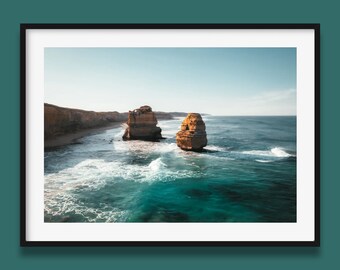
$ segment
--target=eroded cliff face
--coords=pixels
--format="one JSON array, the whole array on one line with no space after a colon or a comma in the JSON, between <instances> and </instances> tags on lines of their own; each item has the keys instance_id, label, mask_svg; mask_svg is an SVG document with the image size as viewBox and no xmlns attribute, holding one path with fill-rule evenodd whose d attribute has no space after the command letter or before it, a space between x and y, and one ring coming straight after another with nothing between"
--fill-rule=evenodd
<instances>
[{"instance_id":1,"label":"eroded cliff face","mask_svg":"<svg viewBox=\"0 0 340 270\"><path fill-rule=\"evenodd\" d=\"M202 151L207 144L206 128L201 116L199 113L189 113L183 121L181 125L181 129L176 135L176 140L177 146L184 150L193 151Z\"/></svg>"},{"instance_id":2,"label":"eroded cliff face","mask_svg":"<svg viewBox=\"0 0 340 270\"><path fill-rule=\"evenodd\" d=\"M150 106L145 105L128 113L127 127L123 136L123 140L140 140L157 141L162 138L161 132L161 128L156 126L158 122L155 114Z\"/></svg>"},{"instance_id":3,"label":"eroded cliff face","mask_svg":"<svg viewBox=\"0 0 340 270\"><path fill-rule=\"evenodd\" d=\"M97 112L66 108L60 107L53 105L45 103L44 106L44 131L45 139L51 139L63 135L86 129L101 127L108 125L113 122L122 122L126 119L126 115L121 114L117 112Z\"/></svg>"}]
</instances>

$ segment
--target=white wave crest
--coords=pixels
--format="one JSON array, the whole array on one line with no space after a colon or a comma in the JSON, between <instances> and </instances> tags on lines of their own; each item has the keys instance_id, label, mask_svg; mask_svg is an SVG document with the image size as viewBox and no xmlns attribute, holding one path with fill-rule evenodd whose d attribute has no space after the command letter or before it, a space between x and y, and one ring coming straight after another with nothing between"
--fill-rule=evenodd
<instances>
[{"instance_id":1,"label":"white wave crest","mask_svg":"<svg viewBox=\"0 0 340 270\"><path fill-rule=\"evenodd\" d=\"M277 157L286 157L295 156L286 152L282 149L278 147L275 147L270 150L267 151L259 150L243 151L242 154L243 154L258 156Z\"/></svg>"},{"instance_id":2,"label":"white wave crest","mask_svg":"<svg viewBox=\"0 0 340 270\"><path fill-rule=\"evenodd\" d=\"M271 160L264 160L256 159L255 161L262 163L269 163L274 161Z\"/></svg>"},{"instance_id":3,"label":"white wave crest","mask_svg":"<svg viewBox=\"0 0 340 270\"><path fill-rule=\"evenodd\" d=\"M166 164L163 163L161 159L162 158L157 158L157 159L152 161L148 166L152 171L159 171L161 169L166 167Z\"/></svg>"},{"instance_id":4,"label":"white wave crest","mask_svg":"<svg viewBox=\"0 0 340 270\"><path fill-rule=\"evenodd\" d=\"M204 149L212 151L215 151L222 152L227 150L227 148L222 147L214 145L206 145L208 146L204 147Z\"/></svg>"},{"instance_id":5,"label":"white wave crest","mask_svg":"<svg viewBox=\"0 0 340 270\"><path fill-rule=\"evenodd\" d=\"M120 129L119 132L118 131L115 135L114 133L114 139L122 139L123 134L124 136L125 129Z\"/></svg>"},{"instance_id":6,"label":"white wave crest","mask_svg":"<svg viewBox=\"0 0 340 270\"><path fill-rule=\"evenodd\" d=\"M55 173L45 174L45 190L52 192L57 192L75 190L97 190L103 188L108 182L126 180L124 181L147 182L151 183L155 181L172 181L181 178L191 177L195 178L200 176L198 172L192 171L189 169L181 169L179 170L174 167L169 167L160 157L145 165L127 164L123 161L108 161L100 159L91 159L85 160L72 167L60 171Z\"/></svg>"},{"instance_id":7,"label":"white wave crest","mask_svg":"<svg viewBox=\"0 0 340 270\"><path fill-rule=\"evenodd\" d=\"M275 156L280 157L289 157L293 155L291 155L280 148L276 147L271 149L271 154L272 152Z\"/></svg>"}]
</instances>

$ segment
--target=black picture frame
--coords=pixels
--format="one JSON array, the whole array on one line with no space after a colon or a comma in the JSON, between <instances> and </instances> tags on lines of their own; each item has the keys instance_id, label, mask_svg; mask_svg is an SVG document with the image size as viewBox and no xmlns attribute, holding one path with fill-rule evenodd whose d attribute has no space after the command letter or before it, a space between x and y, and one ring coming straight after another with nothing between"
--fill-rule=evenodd
<instances>
[{"instance_id":1,"label":"black picture frame","mask_svg":"<svg viewBox=\"0 0 340 270\"><path fill-rule=\"evenodd\" d=\"M20 116L20 190L20 246L24 247L41 246L315 246L320 246L320 25L316 23L308 24L36 24L24 23L20 25L20 105L21 109ZM256 30L267 29L277 30L282 29L305 29L314 31L314 95L314 134L315 138L314 143L314 177L314 240L310 241L33 241L27 240L27 190L29 183L27 176L27 144L26 140L27 122L27 68L26 64L27 54L27 30L40 29L46 30L53 29L135 29L174 29L178 30L187 29L204 29L208 30L221 29L252 29Z\"/></svg>"}]
</instances>

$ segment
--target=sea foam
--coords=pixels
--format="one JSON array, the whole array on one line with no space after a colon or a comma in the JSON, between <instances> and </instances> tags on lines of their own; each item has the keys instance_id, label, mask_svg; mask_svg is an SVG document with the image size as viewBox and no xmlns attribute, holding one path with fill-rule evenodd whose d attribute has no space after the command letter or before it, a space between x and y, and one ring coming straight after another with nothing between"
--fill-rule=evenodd
<instances>
[{"instance_id":1,"label":"sea foam","mask_svg":"<svg viewBox=\"0 0 340 270\"><path fill-rule=\"evenodd\" d=\"M295 156L286 152L282 149L278 147L275 147L271 149L266 151L261 150L257 150L245 151L241 152L242 154L258 156L275 157L286 157Z\"/></svg>"},{"instance_id":2,"label":"sea foam","mask_svg":"<svg viewBox=\"0 0 340 270\"><path fill-rule=\"evenodd\" d=\"M162 158L157 158L157 159L152 161L148 166L152 171L159 171L161 169L166 167L166 164L163 163L161 159Z\"/></svg>"},{"instance_id":3,"label":"sea foam","mask_svg":"<svg viewBox=\"0 0 340 270\"><path fill-rule=\"evenodd\" d=\"M254 190L248 188L248 182L257 185L258 178L269 182L278 179L291 182L294 191L296 175L294 168L295 161L295 148L294 123L284 127L273 118L261 118L261 123L252 124L252 119L211 117L210 125L206 125L210 143L204 148L208 151L199 152L183 151L177 146L174 138L183 118L159 123L162 128L162 133L167 139L156 142L134 141L123 141L122 138L125 128L121 127L82 138L82 144L72 145L45 153L45 181L44 186L45 222L126 222L131 221L146 222L146 217L156 217L156 221L167 222L170 215L177 222L181 217L180 213L187 212L190 221L215 222L238 221L245 221L238 210L233 210L233 204L225 204L226 196L236 201L240 198L249 198L248 194ZM255 205L263 198L263 207L269 207L267 200L281 200L287 196L289 205L296 198L295 193L287 193L286 189L269 189L261 183L257 189L264 194L260 199L256 197L251 203ZM270 221L282 221L282 213L288 209L285 204L274 204L276 208ZM185 193L192 191L191 193L208 190L210 196L197 196L193 199L188 199ZM160 215L156 205L163 211L165 205L172 209L164 215ZM223 220L216 219L216 209L221 210ZM279 161L289 158L289 166L282 166ZM263 121L268 121L267 128L263 129ZM280 137L276 137L277 130L282 130ZM250 218L250 222L265 221ZM270 140L266 141L263 136L263 132ZM295 220L294 211L292 218L285 221ZM238 188L244 184L245 189ZM264 211L265 217L269 211ZM278 128L272 131L271 127Z\"/></svg>"},{"instance_id":4,"label":"sea foam","mask_svg":"<svg viewBox=\"0 0 340 270\"><path fill-rule=\"evenodd\" d=\"M227 151L227 148L222 147L214 145L206 145L208 146L204 147L205 150L214 151L220 152Z\"/></svg>"}]
</instances>

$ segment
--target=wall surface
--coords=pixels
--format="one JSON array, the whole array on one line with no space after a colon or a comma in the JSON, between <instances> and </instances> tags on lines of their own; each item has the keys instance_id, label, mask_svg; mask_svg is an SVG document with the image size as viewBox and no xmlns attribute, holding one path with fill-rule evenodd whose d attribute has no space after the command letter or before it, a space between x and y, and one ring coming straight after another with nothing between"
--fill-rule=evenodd
<instances>
[{"instance_id":1,"label":"wall surface","mask_svg":"<svg viewBox=\"0 0 340 270\"><path fill-rule=\"evenodd\" d=\"M1 186L0 207L1 211L0 250L1 265L5 269L100 269L226 269L338 269L339 263L340 218L339 213L340 198L338 194L340 189L339 173L335 167L339 162L339 142L335 139L340 137L339 118L340 112L338 104L340 98L339 63L340 58L339 9L334 0L325 1L305 0L298 1L292 0L281 1L265 0L222 1L182 0L163 1L157 0L131 1L101 0L94 1L86 0L60 0L56 1L36 0L25 1L13 0L3 0L0 6L1 33L0 52L0 111L2 126L0 134L1 149L0 153L1 175ZM19 248L19 241L19 132L19 110L19 27L19 23L321 23L321 248L290 247L264 248L253 247L199 248L95 248Z\"/></svg>"}]
</instances>

